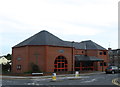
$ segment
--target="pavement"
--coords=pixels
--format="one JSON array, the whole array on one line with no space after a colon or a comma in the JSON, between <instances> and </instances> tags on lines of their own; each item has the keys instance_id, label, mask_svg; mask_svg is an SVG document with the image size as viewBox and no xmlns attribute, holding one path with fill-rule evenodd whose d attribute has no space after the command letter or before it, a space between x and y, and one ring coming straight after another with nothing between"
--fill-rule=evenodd
<instances>
[{"instance_id":1,"label":"pavement","mask_svg":"<svg viewBox=\"0 0 120 87\"><path fill-rule=\"evenodd\" d=\"M2 75L4 76L0 75L0 79L51 79L52 77L52 75L48 76L8 76ZM80 72L79 77L82 77L96 74L101 74L106 72L94 72L92 73L81 73ZM62 75L58 75L55 77L60 78L60 77L63 78L70 78L70 79L76 76L74 75L76 74L64 74Z\"/></svg>"}]
</instances>

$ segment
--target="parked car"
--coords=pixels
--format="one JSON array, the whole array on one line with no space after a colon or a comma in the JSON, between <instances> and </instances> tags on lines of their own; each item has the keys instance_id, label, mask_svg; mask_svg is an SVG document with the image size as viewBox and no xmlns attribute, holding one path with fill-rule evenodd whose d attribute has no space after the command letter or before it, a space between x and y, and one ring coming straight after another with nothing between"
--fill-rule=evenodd
<instances>
[{"instance_id":1,"label":"parked car","mask_svg":"<svg viewBox=\"0 0 120 87\"><path fill-rule=\"evenodd\" d=\"M115 74L116 73L120 72L120 68L119 68L116 66L108 66L105 70L106 74L109 73Z\"/></svg>"}]
</instances>

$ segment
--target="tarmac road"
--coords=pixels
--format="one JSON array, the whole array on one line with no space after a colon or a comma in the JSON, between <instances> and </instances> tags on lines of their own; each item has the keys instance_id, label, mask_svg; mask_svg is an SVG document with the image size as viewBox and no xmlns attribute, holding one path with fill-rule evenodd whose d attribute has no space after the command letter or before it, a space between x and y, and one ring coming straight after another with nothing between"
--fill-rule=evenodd
<instances>
[{"instance_id":1,"label":"tarmac road","mask_svg":"<svg viewBox=\"0 0 120 87\"><path fill-rule=\"evenodd\" d=\"M80 76L81 78L76 80L70 79L67 77L61 77L57 78L57 81L55 82L51 82L51 78L39 79L40 78L32 79L21 79L23 78L19 79L3 79L2 81L2 85L6 86L11 85L25 85L29 86L29 87L33 85L33 86L37 85L35 86L47 86L49 87L51 85L60 85L58 86L66 85L70 85L68 86L73 85L98 85L107 86L105 85L110 86L115 86L112 82L113 79L118 78L118 74L110 74L100 73L102 74L97 74L84 76Z\"/></svg>"}]
</instances>

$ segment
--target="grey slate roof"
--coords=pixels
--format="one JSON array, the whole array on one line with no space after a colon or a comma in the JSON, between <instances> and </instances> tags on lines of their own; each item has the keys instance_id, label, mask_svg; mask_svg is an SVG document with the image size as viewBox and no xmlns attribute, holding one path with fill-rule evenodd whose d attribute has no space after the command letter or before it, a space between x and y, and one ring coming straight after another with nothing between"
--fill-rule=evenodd
<instances>
[{"instance_id":1,"label":"grey slate roof","mask_svg":"<svg viewBox=\"0 0 120 87\"><path fill-rule=\"evenodd\" d=\"M73 42L75 43L68 41L64 41L52 34L47 31L44 30L34 35L20 43L14 46L15 47L27 46L32 45L45 45L60 46L71 47L75 47L77 49L95 49L106 50L106 49L97 44L90 40L88 41L83 41L79 43L77 42Z\"/></svg>"},{"instance_id":2,"label":"grey slate roof","mask_svg":"<svg viewBox=\"0 0 120 87\"><path fill-rule=\"evenodd\" d=\"M44 30L32 36L24 41L20 43L13 47L17 47L29 45L47 45L60 46L66 46L71 47L72 45L70 42L64 41L57 37L47 31Z\"/></svg>"},{"instance_id":3,"label":"grey slate roof","mask_svg":"<svg viewBox=\"0 0 120 87\"><path fill-rule=\"evenodd\" d=\"M75 48L78 49L85 49L85 47L83 43L80 43L77 42L73 43Z\"/></svg>"},{"instance_id":4,"label":"grey slate roof","mask_svg":"<svg viewBox=\"0 0 120 87\"><path fill-rule=\"evenodd\" d=\"M85 49L96 49L103 50L107 50L101 46L90 40L86 40L88 41L82 41L81 43L85 44L83 45Z\"/></svg>"},{"instance_id":5,"label":"grey slate roof","mask_svg":"<svg viewBox=\"0 0 120 87\"><path fill-rule=\"evenodd\" d=\"M90 56L80 55L75 55L75 60L78 61L103 61L103 59L100 59L94 56Z\"/></svg>"}]
</instances>

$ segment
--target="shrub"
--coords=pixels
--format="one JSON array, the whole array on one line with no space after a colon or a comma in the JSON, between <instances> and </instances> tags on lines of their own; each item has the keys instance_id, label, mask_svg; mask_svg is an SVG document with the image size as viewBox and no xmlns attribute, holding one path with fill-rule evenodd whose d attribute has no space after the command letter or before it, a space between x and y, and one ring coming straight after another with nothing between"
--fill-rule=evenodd
<instances>
[{"instance_id":1,"label":"shrub","mask_svg":"<svg viewBox=\"0 0 120 87\"><path fill-rule=\"evenodd\" d=\"M38 73L39 72L40 74L41 70L40 71L39 66L33 63L31 65L32 70L31 68L31 72Z\"/></svg>"}]
</instances>

